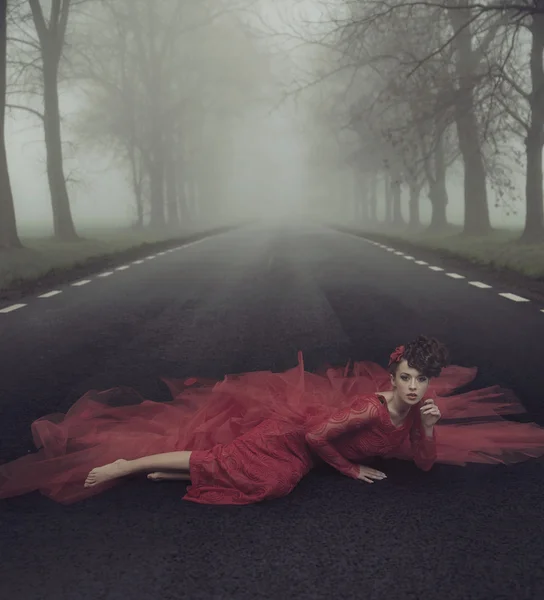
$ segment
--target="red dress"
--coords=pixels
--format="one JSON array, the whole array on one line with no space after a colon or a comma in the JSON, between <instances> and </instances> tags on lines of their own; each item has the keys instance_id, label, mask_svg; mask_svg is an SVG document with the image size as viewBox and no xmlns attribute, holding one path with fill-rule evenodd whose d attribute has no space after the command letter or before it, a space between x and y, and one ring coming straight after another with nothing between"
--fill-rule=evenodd
<instances>
[{"instance_id":1,"label":"red dress","mask_svg":"<svg viewBox=\"0 0 544 600\"><path fill-rule=\"evenodd\" d=\"M184 499L205 504L247 504L283 496L289 493L314 464L313 453L347 476L357 478L359 474L359 463L368 458L378 456L389 457L409 439L410 449L409 454L420 468L429 471L436 459L436 440L427 438L422 431L419 405L413 408L401 426L395 427L391 421L385 399L377 394L356 397L349 405L310 429L274 419L268 419L239 438L228 444L216 446L210 450L193 452L190 462L191 484Z\"/></svg>"},{"instance_id":2,"label":"red dress","mask_svg":"<svg viewBox=\"0 0 544 600\"><path fill-rule=\"evenodd\" d=\"M435 440L421 439L416 410L400 428L393 427L385 406L376 394L390 389L389 372L372 362L356 362L351 369L326 369L317 374L305 373L301 355L298 366L283 373L259 372L230 376L219 382L196 380L165 380L174 398L168 402L145 400L133 389L122 387L99 392L92 390L79 399L66 414L47 415L32 424L33 438L38 451L0 466L0 499L38 490L55 501L68 504L99 493L120 482L116 481L85 489L82 484L90 470L120 458L130 459L177 450L192 450L191 465L192 484L185 499L198 502L217 503L243 503L287 494L312 466L316 455L346 473L354 477L356 461L375 455L414 460L423 468L429 468L433 461L461 465L471 462L508 464L544 455L544 429L533 424L505 421L500 416L525 411L512 393L497 386L455 395L454 390L474 380L476 369L449 366L430 384L427 397L434 398L444 417L435 428ZM452 419L463 419L457 423L447 422Z\"/></svg>"}]
</instances>

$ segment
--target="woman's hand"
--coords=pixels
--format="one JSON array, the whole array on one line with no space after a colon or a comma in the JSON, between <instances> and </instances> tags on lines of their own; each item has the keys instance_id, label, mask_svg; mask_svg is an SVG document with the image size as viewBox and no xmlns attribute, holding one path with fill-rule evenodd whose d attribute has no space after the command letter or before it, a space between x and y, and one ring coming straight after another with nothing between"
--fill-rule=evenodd
<instances>
[{"instance_id":1,"label":"woman's hand","mask_svg":"<svg viewBox=\"0 0 544 600\"><path fill-rule=\"evenodd\" d=\"M438 422L441 417L440 411L432 399L427 399L425 401L420 409L421 413L421 417L423 428L427 430L431 429Z\"/></svg>"},{"instance_id":2,"label":"woman's hand","mask_svg":"<svg viewBox=\"0 0 544 600\"><path fill-rule=\"evenodd\" d=\"M386 475L382 472L376 470L362 465L360 465L359 468L360 470L357 479L370 483L375 482L372 480L381 480L386 478Z\"/></svg>"}]
</instances>

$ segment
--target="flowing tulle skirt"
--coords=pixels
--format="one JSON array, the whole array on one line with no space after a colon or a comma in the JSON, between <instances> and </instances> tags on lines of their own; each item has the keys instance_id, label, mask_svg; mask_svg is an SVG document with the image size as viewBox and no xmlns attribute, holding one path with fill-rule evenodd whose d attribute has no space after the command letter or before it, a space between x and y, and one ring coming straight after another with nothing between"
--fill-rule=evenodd
<instances>
[{"instance_id":1,"label":"flowing tulle skirt","mask_svg":"<svg viewBox=\"0 0 544 600\"><path fill-rule=\"evenodd\" d=\"M134 389L123 387L102 391L91 390L79 399L66 414L53 414L38 419L32 425L33 438L38 451L0 466L0 499L39 490L43 494L59 502L68 504L101 492L118 482L90 488L83 488L85 477L91 469L121 458L129 459L178 450L209 450L215 446L232 442L270 418L303 428L310 427L351 401L354 396L390 390L390 379L387 371L375 363L359 362L345 368L327 368L316 374L305 372L302 357L299 353L299 366L281 373L254 372L228 376L218 382L195 379L178 380L163 379L172 394L172 401L159 402L143 399ZM477 369L451 366L430 383L429 393L441 409L443 420L436 426L438 462L461 465L471 462L508 464L544 455L544 429L532 424L507 421L500 415L523 413L524 409L512 392L495 386L455 395L454 391L472 382ZM410 447L404 446L395 454L398 458L411 459Z\"/></svg>"}]
</instances>

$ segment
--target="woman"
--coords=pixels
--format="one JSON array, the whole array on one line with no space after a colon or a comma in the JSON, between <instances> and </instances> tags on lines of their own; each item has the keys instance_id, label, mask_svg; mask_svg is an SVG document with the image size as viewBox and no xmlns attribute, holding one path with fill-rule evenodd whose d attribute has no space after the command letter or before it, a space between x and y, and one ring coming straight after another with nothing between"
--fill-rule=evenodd
<instances>
[{"instance_id":1,"label":"woman","mask_svg":"<svg viewBox=\"0 0 544 600\"><path fill-rule=\"evenodd\" d=\"M261 372L230 376L216 385L191 379L185 382L167 381L175 400L168 403L144 401L134 405L112 406L128 391L124 387L98 394L91 392L79 400L66 415L50 415L33 423L34 440L41 451L0 467L0 499L36 490L60 502L70 503L102 491L129 475L147 472L150 479L191 479L185 499L205 504L247 504L288 494L320 458L347 476L371 483L386 477L383 473L357 463L374 456L412 460L425 471L436 461L462 465L468 462L515 462L544 454L544 431L533 424L520 424L507 421L436 425L442 414L446 417L490 417L520 411L520 404L497 386L440 399L473 379L476 370L447 366L447 351L439 342L421 336L405 347L401 346L390 356L389 373L371 362L356 363L351 372L329 369L319 376L305 373L301 359L298 368L282 373Z\"/></svg>"}]
</instances>

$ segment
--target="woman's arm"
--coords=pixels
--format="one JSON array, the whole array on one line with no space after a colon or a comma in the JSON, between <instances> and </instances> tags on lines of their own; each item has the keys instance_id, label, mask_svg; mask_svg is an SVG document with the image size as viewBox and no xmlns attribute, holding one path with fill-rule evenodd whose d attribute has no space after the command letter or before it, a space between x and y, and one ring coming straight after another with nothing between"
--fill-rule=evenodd
<instances>
[{"instance_id":1,"label":"woman's arm","mask_svg":"<svg viewBox=\"0 0 544 600\"><path fill-rule=\"evenodd\" d=\"M379 402L375 396L365 396L357 399L348 407L339 411L323 423L309 431L306 435L306 440L309 446L327 463L345 475L357 479L360 474L360 466L344 458L336 448L330 442L343 434L359 429L370 424L378 418L379 412Z\"/></svg>"},{"instance_id":2,"label":"woman's arm","mask_svg":"<svg viewBox=\"0 0 544 600\"><path fill-rule=\"evenodd\" d=\"M421 469L425 471L429 471L437 460L436 442L436 435L434 426L425 428L423 424L420 411L416 409L410 433L410 439L414 462Z\"/></svg>"}]
</instances>

